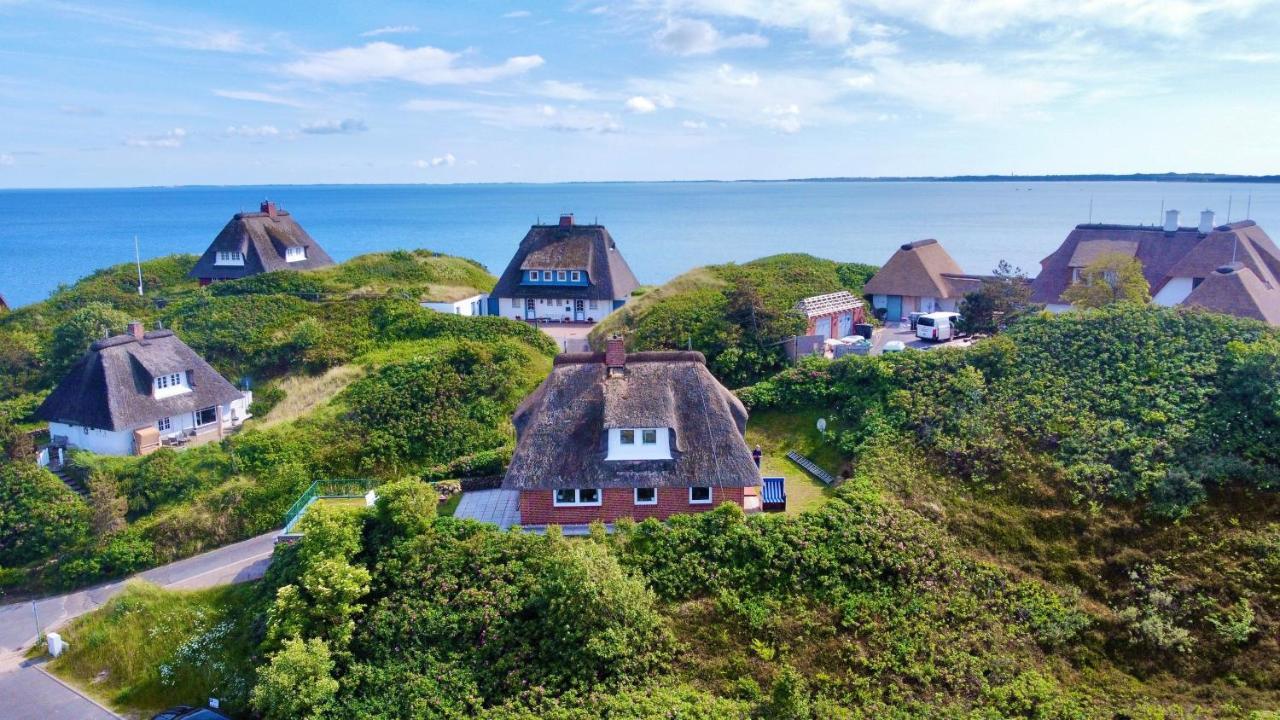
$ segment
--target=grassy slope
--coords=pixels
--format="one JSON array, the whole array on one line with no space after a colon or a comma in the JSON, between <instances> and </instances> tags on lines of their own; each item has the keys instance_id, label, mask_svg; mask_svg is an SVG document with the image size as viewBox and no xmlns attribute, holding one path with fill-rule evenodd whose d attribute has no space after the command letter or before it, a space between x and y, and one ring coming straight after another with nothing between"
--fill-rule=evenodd
<instances>
[{"instance_id":1,"label":"grassy slope","mask_svg":"<svg viewBox=\"0 0 1280 720\"><path fill-rule=\"evenodd\" d=\"M786 478L785 485L788 497L788 514L794 514L815 507L831 494L831 490L786 458L787 451L796 450L837 477L848 473L848 463L833 446L825 442L816 429L816 420L823 415L817 411L790 413L775 411L763 411L751 415L745 439L750 447L760 446L763 453L762 472L765 476Z\"/></svg>"}]
</instances>

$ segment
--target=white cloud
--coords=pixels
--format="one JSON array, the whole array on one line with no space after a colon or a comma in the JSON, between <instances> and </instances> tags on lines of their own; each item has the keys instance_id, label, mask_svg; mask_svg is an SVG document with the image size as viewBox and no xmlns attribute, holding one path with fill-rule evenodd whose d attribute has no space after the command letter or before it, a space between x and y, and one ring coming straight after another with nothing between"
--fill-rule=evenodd
<instances>
[{"instance_id":1,"label":"white cloud","mask_svg":"<svg viewBox=\"0 0 1280 720\"><path fill-rule=\"evenodd\" d=\"M456 112L470 117L483 124L506 129L548 129L562 132L611 133L620 132L622 128L615 115L574 108L560 109L548 104L537 104L531 105L424 99L406 102L402 107L407 110L423 112Z\"/></svg>"},{"instance_id":2,"label":"white cloud","mask_svg":"<svg viewBox=\"0 0 1280 720\"><path fill-rule=\"evenodd\" d=\"M628 112L639 114L645 114L654 112L657 108L656 104L649 99L643 96L634 96L626 101L625 108Z\"/></svg>"},{"instance_id":3,"label":"white cloud","mask_svg":"<svg viewBox=\"0 0 1280 720\"><path fill-rule=\"evenodd\" d=\"M360 33L360 37L374 37L391 34L401 34L418 32L419 28L415 25L397 25L395 26L386 26L367 31Z\"/></svg>"},{"instance_id":4,"label":"white cloud","mask_svg":"<svg viewBox=\"0 0 1280 720\"><path fill-rule=\"evenodd\" d=\"M1251 64L1261 64L1280 63L1280 53L1274 52L1237 52L1235 53L1227 53L1220 56L1221 60L1229 62L1235 62Z\"/></svg>"},{"instance_id":5,"label":"white cloud","mask_svg":"<svg viewBox=\"0 0 1280 720\"><path fill-rule=\"evenodd\" d=\"M768 124L781 132L789 134L798 132L803 124L800 117L801 113L799 106L793 103L788 105L778 105L768 106L763 109L763 113L768 119Z\"/></svg>"},{"instance_id":6,"label":"white cloud","mask_svg":"<svg viewBox=\"0 0 1280 720\"><path fill-rule=\"evenodd\" d=\"M609 134L621 132L621 126L613 115L609 113L570 112L566 113L556 113L556 119L552 122L543 126L548 129L560 132Z\"/></svg>"},{"instance_id":7,"label":"white cloud","mask_svg":"<svg viewBox=\"0 0 1280 720\"><path fill-rule=\"evenodd\" d=\"M188 134L184 128L175 128L164 133L138 137L130 137L124 141L125 146L144 148L178 148L182 146Z\"/></svg>"},{"instance_id":8,"label":"white cloud","mask_svg":"<svg viewBox=\"0 0 1280 720\"><path fill-rule=\"evenodd\" d=\"M986 120L1009 115L1026 115L1072 92L1071 86L1062 81L1010 74L998 74L977 63L938 62L908 63L882 58L874 63L876 74L874 86L878 93L897 98L917 107L967 120Z\"/></svg>"},{"instance_id":9,"label":"white cloud","mask_svg":"<svg viewBox=\"0 0 1280 720\"><path fill-rule=\"evenodd\" d=\"M8 153L0 153L0 166L13 166L17 163L13 155Z\"/></svg>"},{"instance_id":10,"label":"white cloud","mask_svg":"<svg viewBox=\"0 0 1280 720\"><path fill-rule=\"evenodd\" d=\"M216 89L212 91L214 95L225 98L245 101L279 105L300 108L305 107L304 103L290 98L268 93L255 91L229 90Z\"/></svg>"},{"instance_id":11,"label":"white cloud","mask_svg":"<svg viewBox=\"0 0 1280 720\"><path fill-rule=\"evenodd\" d=\"M304 124L301 128L301 133L326 135L331 134L352 134L367 131L367 126L362 119L354 118L348 118L340 120L324 120Z\"/></svg>"},{"instance_id":12,"label":"white cloud","mask_svg":"<svg viewBox=\"0 0 1280 720\"><path fill-rule=\"evenodd\" d=\"M859 60L869 58L897 54L900 49L896 42L880 39L875 39L868 42L851 47L845 52L846 56L852 59Z\"/></svg>"},{"instance_id":13,"label":"white cloud","mask_svg":"<svg viewBox=\"0 0 1280 720\"><path fill-rule=\"evenodd\" d=\"M752 20L764 26L805 31L811 39L822 44L843 43L847 41L856 23L851 0L681 0L680 9L687 14L696 14ZM640 0L646 4L653 5L655 0Z\"/></svg>"},{"instance_id":14,"label":"white cloud","mask_svg":"<svg viewBox=\"0 0 1280 720\"><path fill-rule=\"evenodd\" d=\"M872 87L875 83L875 77L870 74L860 74L846 77L843 80L844 84L851 89L860 90Z\"/></svg>"},{"instance_id":15,"label":"white cloud","mask_svg":"<svg viewBox=\"0 0 1280 720\"><path fill-rule=\"evenodd\" d=\"M263 138L279 136L281 132L274 126L270 125L252 126L244 125L236 126L232 125L227 127L223 132L223 136L232 137Z\"/></svg>"},{"instance_id":16,"label":"white cloud","mask_svg":"<svg viewBox=\"0 0 1280 720\"><path fill-rule=\"evenodd\" d=\"M453 167L456 163L456 157L451 153L446 153L442 156L433 157L429 160L418 160L414 162L415 167L426 169L426 168L445 167Z\"/></svg>"},{"instance_id":17,"label":"white cloud","mask_svg":"<svg viewBox=\"0 0 1280 720\"><path fill-rule=\"evenodd\" d=\"M587 88L580 83L564 82L553 80L548 80L539 85L539 94L556 99L575 101L583 101L599 99L599 94Z\"/></svg>"},{"instance_id":18,"label":"white cloud","mask_svg":"<svg viewBox=\"0 0 1280 720\"><path fill-rule=\"evenodd\" d=\"M191 31L182 31L176 34L164 37L160 42L172 46L205 51L232 53L260 53L265 51L261 45L250 43L244 39L239 31L211 31L207 32Z\"/></svg>"},{"instance_id":19,"label":"white cloud","mask_svg":"<svg viewBox=\"0 0 1280 720\"><path fill-rule=\"evenodd\" d=\"M742 34L724 37L711 23L701 20L679 18L668 21L665 27L655 35L656 44L665 51L679 55L697 55L714 53L722 49L737 48L759 48L768 46L768 39L758 34Z\"/></svg>"},{"instance_id":20,"label":"white cloud","mask_svg":"<svg viewBox=\"0 0 1280 720\"><path fill-rule=\"evenodd\" d=\"M681 127L687 130L694 131L699 131L706 130L708 126L705 121L684 120L681 124Z\"/></svg>"},{"instance_id":21,"label":"white cloud","mask_svg":"<svg viewBox=\"0 0 1280 720\"><path fill-rule=\"evenodd\" d=\"M758 86L760 82L760 78L758 74L754 72L735 74L733 66L726 64L722 64L717 70L717 76L722 83L729 85L747 87L753 87Z\"/></svg>"},{"instance_id":22,"label":"white cloud","mask_svg":"<svg viewBox=\"0 0 1280 720\"><path fill-rule=\"evenodd\" d=\"M459 54L428 46L409 48L386 42L373 42L361 47L349 47L331 51L310 54L305 59L287 64L284 69L290 74L314 81L348 84L393 79L426 85L482 83L525 73L542 65L545 61L537 55L511 57L499 65L476 67L458 67Z\"/></svg>"},{"instance_id":23,"label":"white cloud","mask_svg":"<svg viewBox=\"0 0 1280 720\"><path fill-rule=\"evenodd\" d=\"M530 17L533 14L527 10L517 10L504 13L502 16L503 18L514 19Z\"/></svg>"}]
</instances>

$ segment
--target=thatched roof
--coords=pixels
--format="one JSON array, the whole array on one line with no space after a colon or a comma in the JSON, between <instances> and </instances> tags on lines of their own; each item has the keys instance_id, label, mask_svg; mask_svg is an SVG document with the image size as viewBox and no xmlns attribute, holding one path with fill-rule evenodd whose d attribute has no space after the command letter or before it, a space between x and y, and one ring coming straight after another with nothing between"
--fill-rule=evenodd
<instances>
[{"instance_id":1,"label":"thatched roof","mask_svg":"<svg viewBox=\"0 0 1280 720\"><path fill-rule=\"evenodd\" d=\"M639 284L607 229L601 225L569 225L535 225L531 227L491 293L495 297L531 297L603 300L625 300ZM524 271L531 270L587 270L588 286L523 285Z\"/></svg>"},{"instance_id":2,"label":"thatched roof","mask_svg":"<svg viewBox=\"0 0 1280 720\"><path fill-rule=\"evenodd\" d=\"M94 342L37 410L37 416L44 420L113 431L131 430L152 425L159 419L227 403L244 396L168 329L145 333L140 340L129 333ZM156 376L185 372L192 387L191 392L156 400L152 393Z\"/></svg>"},{"instance_id":3,"label":"thatched roof","mask_svg":"<svg viewBox=\"0 0 1280 720\"><path fill-rule=\"evenodd\" d=\"M502 486L511 489L548 489L562 487L744 487L760 485L759 474L743 437L748 414L740 401L711 375L700 352L642 352L626 354L625 373L612 377L607 371L604 353L576 353L557 356L550 376L517 408L513 418L517 433L517 446ZM666 427L673 431L672 460L605 461L609 428Z\"/></svg>"},{"instance_id":4,"label":"thatched roof","mask_svg":"<svg viewBox=\"0 0 1280 720\"><path fill-rule=\"evenodd\" d=\"M2 294L0 294L0 312L9 312L10 308L6 300Z\"/></svg>"},{"instance_id":5,"label":"thatched roof","mask_svg":"<svg viewBox=\"0 0 1280 720\"><path fill-rule=\"evenodd\" d=\"M215 238L187 277L199 279L227 280L280 270L309 270L331 266L335 263L319 244L293 219L289 212L276 208L272 203L263 203L263 212L236 213ZM215 265L218 251L243 253L244 266ZM306 259L293 262L286 262L286 249L295 247L305 248Z\"/></svg>"},{"instance_id":6,"label":"thatched roof","mask_svg":"<svg viewBox=\"0 0 1280 720\"><path fill-rule=\"evenodd\" d=\"M902 245L889 260L863 287L863 293L870 295L895 295L921 297L949 298L962 296L967 288L959 288L947 276L967 277L963 270L935 239L926 239Z\"/></svg>"},{"instance_id":7,"label":"thatched roof","mask_svg":"<svg viewBox=\"0 0 1280 720\"><path fill-rule=\"evenodd\" d=\"M845 289L841 291L805 298L797 302L795 309L807 317L814 317L856 309L863 306L863 301Z\"/></svg>"},{"instance_id":8,"label":"thatched roof","mask_svg":"<svg viewBox=\"0 0 1280 720\"><path fill-rule=\"evenodd\" d=\"M1261 320L1273 325L1280 325L1280 289L1262 280L1244 263L1237 262L1220 267L1209 274L1192 292L1182 304L1216 312Z\"/></svg>"},{"instance_id":9,"label":"thatched roof","mask_svg":"<svg viewBox=\"0 0 1280 720\"><path fill-rule=\"evenodd\" d=\"M1215 227L1205 234L1194 227L1179 227L1176 231L1166 232L1163 227L1102 224L1083 224L1076 227L1058 249L1041 261L1041 271L1032 283L1032 301L1038 303L1062 303L1061 294L1072 282L1073 268L1086 266L1105 252L1118 252L1135 257L1142 263L1144 275L1154 296L1174 277L1209 278L1220 265L1240 261L1265 283L1273 283L1280 271L1280 250L1254 221L1243 221Z\"/></svg>"}]
</instances>

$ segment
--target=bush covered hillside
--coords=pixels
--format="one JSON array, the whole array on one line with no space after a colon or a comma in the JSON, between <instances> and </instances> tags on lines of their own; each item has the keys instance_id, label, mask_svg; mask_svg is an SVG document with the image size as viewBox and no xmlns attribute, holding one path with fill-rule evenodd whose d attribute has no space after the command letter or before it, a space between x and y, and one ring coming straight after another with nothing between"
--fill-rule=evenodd
<instances>
[{"instance_id":1,"label":"bush covered hillside","mask_svg":"<svg viewBox=\"0 0 1280 720\"><path fill-rule=\"evenodd\" d=\"M823 458L841 458L847 477L828 499L801 515L745 515L730 505L708 514L617 525L615 534L573 539L515 533L435 515L436 495L416 479L387 484L373 510L330 507L307 515L302 542L279 551L269 575L252 593L180 595L139 588L67 629L72 651L53 667L71 679L111 678L99 691L122 707L144 709L216 695L241 717L550 719L769 718L824 720L829 718L1270 719L1280 703L1280 503L1274 434L1280 429L1280 337L1260 324L1211 314L1120 306L1090 313L1024 318L1005 334L970 348L805 362L739 393L775 425L789 412L810 428L815 414L832 418ZM141 626L159 627L140 667L106 650L135 641ZM191 627L167 621L198 611L202 620Z\"/></svg>"},{"instance_id":2,"label":"bush covered hillside","mask_svg":"<svg viewBox=\"0 0 1280 720\"><path fill-rule=\"evenodd\" d=\"M137 298L132 265L102 271L34 306L23 308L0 319L0 336L16 343L1 360L0 376L10 381L0 399L0 435L5 451L0 468L0 590L63 589L124 574L279 527L282 514L314 479L341 477L387 479L408 476L436 479L500 473L511 450L510 414L516 403L546 374L555 346L542 332L523 324L498 318L465 318L421 309L417 300L445 288L452 292L485 290L493 279L472 262L419 251L363 256L331 269L309 273L276 273L200 288L182 278L194 258L166 258L143 265L150 296ZM88 343L107 332L118 333L134 317L169 327L232 381L253 378L255 416L240 433L222 442L180 452L164 449L144 458L107 458L76 452L67 471L89 489L85 498L33 463L32 411Z\"/></svg>"},{"instance_id":3,"label":"bush covered hillside","mask_svg":"<svg viewBox=\"0 0 1280 720\"><path fill-rule=\"evenodd\" d=\"M630 351L691 347L705 354L714 373L728 386L735 389L760 379L782 368L786 358L779 342L805 330L804 318L790 311L801 298L846 289L860 295L862 286L876 270L875 266L831 261L802 254L788 254L766 257L743 264L730 264L697 268L633 300L600 323L591 333L592 345L601 346L607 335L625 333Z\"/></svg>"}]
</instances>

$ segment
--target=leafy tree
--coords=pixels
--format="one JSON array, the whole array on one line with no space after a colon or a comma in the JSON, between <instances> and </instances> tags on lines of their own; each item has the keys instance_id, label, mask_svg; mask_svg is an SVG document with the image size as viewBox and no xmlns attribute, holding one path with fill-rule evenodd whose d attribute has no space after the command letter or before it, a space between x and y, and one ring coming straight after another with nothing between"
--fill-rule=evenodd
<instances>
[{"instance_id":1,"label":"leafy tree","mask_svg":"<svg viewBox=\"0 0 1280 720\"><path fill-rule=\"evenodd\" d=\"M438 502L437 492L432 486L415 479L405 479L380 486L377 490L378 499L375 506L373 527L376 534L375 544L385 545L394 539L414 537L428 531L435 519Z\"/></svg>"},{"instance_id":2,"label":"leafy tree","mask_svg":"<svg viewBox=\"0 0 1280 720\"><path fill-rule=\"evenodd\" d=\"M335 666L329 647L323 640L313 638L308 640L292 639L285 642L281 650L272 655L269 663L259 671L258 680L252 694L252 704L268 720L292 720L317 718L336 696L339 685L332 675Z\"/></svg>"},{"instance_id":3,"label":"leafy tree","mask_svg":"<svg viewBox=\"0 0 1280 720\"><path fill-rule=\"evenodd\" d=\"M1135 257L1121 253L1104 253L1082 270L1080 281L1066 289L1062 294L1063 299L1075 306L1085 308L1097 308L1116 303L1129 302L1145 304L1150 301L1150 288L1143 274L1143 265Z\"/></svg>"},{"instance_id":4,"label":"leafy tree","mask_svg":"<svg viewBox=\"0 0 1280 720\"><path fill-rule=\"evenodd\" d=\"M57 382L65 373L88 349L91 343L109 335L123 332L129 320L128 315L103 302L91 302L74 311L62 322L54 328L51 341L46 353L46 373L52 382Z\"/></svg>"},{"instance_id":5,"label":"leafy tree","mask_svg":"<svg viewBox=\"0 0 1280 720\"><path fill-rule=\"evenodd\" d=\"M960 303L959 312L961 316L960 325L964 331L974 333L995 333L1003 326L1016 319L1030 308L1031 289L1025 272L1001 259L991 278L984 278L977 290L967 294Z\"/></svg>"}]
</instances>

